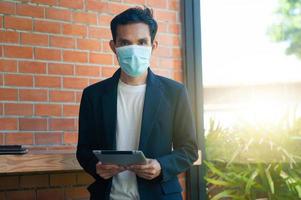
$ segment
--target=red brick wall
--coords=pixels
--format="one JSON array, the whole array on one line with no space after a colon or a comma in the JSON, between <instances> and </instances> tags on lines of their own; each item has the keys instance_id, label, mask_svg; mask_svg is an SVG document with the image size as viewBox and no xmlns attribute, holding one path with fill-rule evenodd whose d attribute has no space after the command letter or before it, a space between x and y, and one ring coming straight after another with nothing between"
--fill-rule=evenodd
<instances>
[{"instance_id":1,"label":"red brick wall","mask_svg":"<svg viewBox=\"0 0 301 200\"><path fill-rule=\"evenodd\" d=\"M159 46L152 60L152 67L155 72L180 81L182 81L179 0L117 0L113 1L87 0L25 0L13 1L0 1L0 117L0 144L11 144L18 143L42 147L51 146L74 146L77 140L77 117L82 88L108 77L117 69L117 62L109 47L108 43L111 38L109 26L110 21L114 15L129 7L144 4L154 8L155 16L159 24L159 32L157 36Z\"/></svg>"},{"instance_id":2,"label":"red brick wall","mask_svg":"<svg viewBox=\"0 0 301 200\"><path fill-rule=\"evenodd\" d=\"M152 61L152 69L157 73L182 82L181 53L181 45L180 0L174 0L30 0L0 0L0 144L23 144L39 149L74 149L77 141L77 125L79 105L82 89L91 84L111 76L118 67L116 59L110 49L108 43L111 38L109 24L114 15L130 7L137 5L146 5L152 7L156 18L159 24L159 32L157 36L159 47L154 54ZM34 195L39 197L40 189L35 188L27 190L20 182L25 175L18 175L18 187L9 188L13 191L17 190L29 192L33 191ZM51 184L44 187L49 188L49 192L56 192L62 196L61 189L53 189ZM68 190L63 188L65 198ZM51 179L51 174L46 174L45 176ZM24 197L23 192L19 192L18 194ZM70 185L78 185L77 181ZM0 192L0 200L4 194ZM9 191L5 196L10 197Z\"/></svg>"}]
</instances>

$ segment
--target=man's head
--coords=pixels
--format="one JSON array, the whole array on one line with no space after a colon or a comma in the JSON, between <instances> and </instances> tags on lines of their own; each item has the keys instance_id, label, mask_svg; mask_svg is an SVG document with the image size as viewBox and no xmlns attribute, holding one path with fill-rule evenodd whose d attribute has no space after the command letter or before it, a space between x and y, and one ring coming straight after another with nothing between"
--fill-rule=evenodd
<instances>
[{"instance_id":1,"label":"man's head","mask_svg":"<svg viewBox=\"0 0 301 200\"><path fill-rule=\"evenodd\" d=\"M119 32L119 28L123 26L134 24L144 24L148 26L149 35L151 40L151 44L153 43L157 32L158 27L157 23L154 19L152 10L146 7L142 8L138 7L134 7L126 10L115 17L113 19L111 22L111 30L113 38L114 43L117 44L120 36Z\"/></svg>"},{"instance_id":2,"label":"man's head","mask_svg":"<svg viewBox=\"0 0 301 200\"><path fill-rule=\"evenodd\" d=\"M117 56L118 61L122 70L126 74L131 77L142 77L146 75L147 69L150 65L150 60L153 50L157 48L158 43L155 39L156 34L158 26L152 15L152 11L148 8L135 7L127 10L116 16L111 22L111 29L113 38L110 42L110 46L112 50Z\"/></svg>"}]
</instances>

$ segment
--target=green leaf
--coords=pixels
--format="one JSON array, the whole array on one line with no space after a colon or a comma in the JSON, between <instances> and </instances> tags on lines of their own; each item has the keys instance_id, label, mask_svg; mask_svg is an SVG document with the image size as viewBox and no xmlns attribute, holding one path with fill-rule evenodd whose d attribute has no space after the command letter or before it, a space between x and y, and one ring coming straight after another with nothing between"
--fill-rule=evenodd
<instances>
[{"instance_id":1,"label":"green leaf","mask_svg":"<svg viewBox=\"0 0 301 200\"><path fill-rule=\"evenodd\" d=\"M243 200L244 198L237 195L234 195L235 191L233 190L225 190L215 195L211 200L217 200L225 198L230 198L238 200Z\"/></svg>"},{"instance_id":2,"label":"green leaf","mask_svg":"<svg viewBox=\"0 0 301 200\"><path fill-rule=\"evenodd\" d=\"M269 167L265 170L265 174L267 178L268 184L269 184L270 190L272 194L275 194L274 183L273 181L269 170L270 168Z\"/></svg>"},{"instance_id":3,"label":"green leaf","mask_svg":"<svg viewBox=\"0 0 301 200\"><path fill-rule=\"evenodd\" d=\"M255 179L258 175L259 174L257 168L251 175L246 185L245 190L246 194L248 194L249 196L251 188L255 183Z\"/></svg>"}]
</instances>

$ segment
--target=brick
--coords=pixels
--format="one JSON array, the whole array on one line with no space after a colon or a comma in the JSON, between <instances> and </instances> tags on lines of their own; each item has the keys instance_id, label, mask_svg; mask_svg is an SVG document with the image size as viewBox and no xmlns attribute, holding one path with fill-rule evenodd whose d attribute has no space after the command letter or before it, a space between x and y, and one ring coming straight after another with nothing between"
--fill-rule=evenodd
<instances>
[{"instance_id":1,"label":"brick","mask_svg":"<svg viewBox=\"0 0 301 200\"><path fill-rule=\"evenodd\" d=\"M67 37L55 36L51 36L50 39L50 45L54 47L69 48L75 48L75 39L73 38Z\"/></svg>"},{"instance_id":2,"label":"brick","mask_svg":"<svg viewBox=\"0 0 301 200\"><path fill-rule=\"evenodd\" d=\"M47 101L47 90L37 89L23 89L19 91L19 95L20 95L19 97L21 101Z\"/></svg>"},{"instance_id":3,"label":"brick","mask_svg":"<svg viewBox=\"0 0 301 200\"><path fill-rule=\"evenodd\" d=\"M92 10L100 13L103 13L108 11L108 4L105 2L94 0L86 0L86 7L88 10Z\"/></svg>"},{"instance_id":4,"label":"brick","mask_svg":"<svg viewBox=\"0 0 301 200\"><path fill-rule=\"evenodd\" d=\"M33 131L38 131L47 130L47 119L35 118L20 118L19 121L19 126L20 130Z\"/></svg>"},{"instance_id":5,"label":"brick","mask_svg":"<svg viewBox=\"0 0 301 200\"><path fill-rule=\"evenodd\" d=\"M182 61L181 60L173 59L175 58L171 59L165 58L164 59L160 59L159 67L160 65L162 68L166 68L179 69L177 70L181 69L182 65Z\"/></svg>"},{"instance_id":6,"label":"brick","mask_svg":"<svg viewBox=\"0 0 301 200\"><path fill-rule=\"evenodd\" d=\"M6 192L6 195L7 199L12 200L24 200L35 199L35 192L32 190L21 190L17 191L10 191Z\"/></svg>"},{"instance_id":7,"label":"brick","mask_svg":"<svg viewBox=\"0 0 301 200\"><path fill-rule=\"evenodd\" d=\"M168 32L171 33L176 34L180 34L181 28L180 24L168 24Z\"/></svg>"},{"instance_id":8,"label":"brick","mask_svg":"<svg viewBox=\"0 0 301 200\"><path fill-rule=\"evenodd\" d=\"M88 61L87 54L86 52L72 51L67 50L63 51L63 60L69 62L77 62L86 63Z\"/></svg>"},{"instance_id":9,"label":"brick","mask_svg":"<svg viewBox=\"0 0 301 200\"><path fill-rule=\"evenodd\" d=\"M86 26L82 25L68 24L63 24L63 34L66 35L82 36L86 36L87 32L87 30Z\"/></svg>"},{"instance_id":10,"label":"brick","mask_svg":"<svg viewBox=\"0 0 301 200\"><path fill-rule=\"evenodd\" d=\"M4 78L4 81L5 85L10 86L15 86L32 87L33 85L33 76L31 75L26 75L6 74Z\"/></svg>"},{"instance_id":11,"label":"brick","mask_svg":"<svg viewBox=\"0 0 301 200\"><path fill-rule=\"evenodd\" d=\"M67 199L86 199L84 198L88 199L90 195L86 188L87 187L74 187L72 188L66 188L65 190L65 194Z\"/></svg>"},{"instance_id":12,"label":"brick","mask_svg":"<svg viewBox=\"0 0 301 200\"><path fill-rule=\"evenodd\" d=\"M0 16L0 28L3 28L3 16ZM0 52L1 53L1 52ZM1 54L0 55L1 55Z\"/></svg>"},{"instance_id":13,"label":"brick","mask_svg":"<svg viewBox=\"0 0 301 200\"><path fill-rule=\"evenodd\" d=\"M63 105L63 115L66 116L75 116L75 117L79 115L79 106L77 105Z\"/></svg>"},{"instance_id":14,"label":"brick","mask_svg":"<svg viewBox=\"0 0 301 200\"><path fill-rule=\"evenodd\" d=\"M46 73L46 63L40 62L24 61L19 61L19 72L24 73L29 73L42 74Z\"/></svg>"},{"instance_id":15,"label":"brick","mask_svg":"<svg viewBox=\"0 0 301 200\"><path fill-rule=\"evenodd\" d=\"M167 33L168 31L168 23L164 22L157 22L158 24L158 33Z\"/></svg>"},{"instance_id":16,"label":"brick","mask_svg":"<svg viewBox=\"0 0 301 200\"><path fill-rule=\"evenodd\" d=\"M102 52L107 53L112 53L112 50L109 44L109 41L102 41Z\"/></svg>"},{"instance_id":17,"label":"brick","mask_svg":"<svg viewBox=\"0 0 301 200\"><path fill-rule=\"evenodd\" d=\"M59 6L70 8L77 9L83 9L83 0L69 1L71 0L60 0L59 2Z\"/></svg>"},{"instance_id":18,"label":"brick","mask_svg":"<svg viewBox=\"0 0 301 200\"><path fill-rule=\"evenodd\" d=\"M76 101L78 104L81 100L82 94L81 90L80 92L76 92Z\"/></svg>"},{"instance_id":19,"label":"brick","mask_svg":"<svg viewBox=\"0 0 301 200\"><path fill-rule=\"evenodd\" d=\"M91 78L93 79L89 78L89 85L91 85L100 81L100 79L98 77L97 79L95 78L96 79Z\"/></svg>"},{"instance_id":20,"label":"brick","mask_svg":"<svg viewBox=\"0 0 301 200\"><path fill-rule=\"evenodd\" d=\"M86 88L84 87L88 86L88 82L89 83L87 78L78 78L64 77L63 80L63 87L66 88L81 89Z\"/></svg>"},{"instance_id":21,"label":"brick","mask_svg":"<svg viewBox=\"0 0 301 200\"><path fill-rule=\"evenodd\" d=\"M172 46L179 47L181 43L180 40L179 36L177 34L176 36L170 35L161 35L163 34L159 35L158 34L157 39L160 44L161 45L165 45L170 47Z\"/></svg>"},{"instance_id":22,"label":"brick","mask_svg":"<svg viewBox=\"0 0 301 200\"><path fill-rule=\"evenodd\" d=\"M23 115L28 116L33 115L33 106L32 104L16 103L8 103L4 104L4 111L5 115Z\"/></svg>"},{"instance_id":23,"label":"brick","mask_svg":"<svg viewBox=\"0 0 301 200\"><path fill-rule=\"evenodd\" d=\"M183 83L183 73L181 72L174 72L173 75L173 79L179 82Z\"/></svg>"},{"instance_id":24,"label":"brick","mask_svg":"<svg viewBox=\"0 0 301 200\"><path fill-rule=\"evenodd\" d=\"M19 41L19 33L18 33L14 31L0 31L0 43L18 43Z\"/></svg>"},{"instance_id":25,"label":"brick","mask_svg":"<svg viewBox=\"0 0 301 200\"><path fill-rule=\"evenodd\" d=\"M75 70L75 74L81 76L100 76L100 74L101 68L99 66L95 66L81 65L76 65Z\"/></svg>"},{"instance_id":26,"label":"brick","mask_svg":"<svg viewBox=\"0 0 301 200\"><path fill-rule=\"evenodd\" d=\"M39 145L49 145L58 144L62 144L62 133L36 133L35 136L35 143Z\"/></svg>"},{"instance_id":27,"label":"brick","mask_svg":"<svg viewBox=\"0 0 301 200\"><path fill-rule=\"evenodd\" d=\"M4 112L3 109L4 111L3 107L4 107L3 103L0 103L0 115L3 115ZM0 143L1 141L1 136L0 138Z\"/></svg>"},{"instance_id":28,"label":"brick","mask_svg":"<svg viewBox=\"0 0 301 200\"><path fill-rule=\"evenodd\" d=\"M89 35L90 38L103 39L110 39L108 40L112 39L111 31L108 29L107 28L93 27L89 26L91 27L88 27Z\"/></svg>"},{"instance_id":29,"label":"brick","mask_svg":"<svg viewBox=\"0 0 301 200\"><path fill-rule=\"evenodd\" d=\"M84 172L81 172L77 174L77 184L90 184L94 181L93 177L88 174Z\"/></svg>"},{"instance_id":30,"label":"brick","mask_svg":"<svg viewBox=\"0 0 301 200\"><path fill-rule=\"evenodd\" d=\"M159 20L157 21L166 22L177 22L177 17L176 12L171 11L167 11L157 10L155 12L155 19Z\"/></svg>"},{"instance_id":31,"label":"brick","mask_svg":"<svg viewBox=\"0 0 301 200\"><path fill-rule=\"evenodd\" d=\"M114 74L117 69L112 67L102 67L102 76L105 77L110 77Z\"/></svg>"},{"instance_id":32,"label":"brick","mask_svg":"<svg viewBox=\"0 0 301 200\"><path fill-rule=\"evenodd\" d=\"M122 2L133 4L141 5L145 5L145 0L125 0Z\"/></svg>"},{"instance_id":33,"label":"brick","mask_svg":"<svg viewBox=\"0 0 301 200\"><path fill-rule=\"evenodd\" d=\"M75 96L74 92L68 91L50 91L49 94L51 103L52 102L74 102L75 100Z\"/></svg>"},{"instance_id":34,"label":"brick","mask_svg":"<svg viewBox=\"0 0 301 200\"><path fill-rule=\"evenodd\" d=\"M18 98L18 90L16 89L0 88L0 100L5 100L10 101L8 100L16 101Z\"/></svg>"},{"instance_id":35,"label":"brick","mask_svg":"<svg viewBox=\"0 0 301 200\"><path fill-rule=\"evenodd\" d=\"M171 10L175 10L179 11L180 9L180 1L178 0L169 0L168 3L168 9Z\"/></svg>"},{"instance_id":36,"label":"brick","mask_svg":"<svg viewBox=\"0 0 301 200\"><path fill-rule=\"evenodd\" d=\"M59 77L42 76L35 76L35 87L39 87L56 88L61 87L61 78Z\"/></svg>"},{"instance_id":37,"label":"brick","mask_svg":"<svg viewBox=\"0 0 301 200\"><path fill-rule=\"evenodd\" d=\"M60 20L67 21L71 21L72 13L71 11L63 9L49 8L47 8L46 11L46 18Z\"/></svg>"},{"instance_id":38,"label":"brick","mask_svg":"<svg viewBox=\"0 0 301 200\"><path fill-rule=\"evenodd\" d=\"M50 5L57 5L57 0L31 0L32 3L36 3Z\"/></svg>"},{"instance_id":39,"label":"brick","mask_svg":"<svg viewBox=\"0 0 301 200\"><path fill-rule=\"evenodd\" d=\"M15 189L17 189L19 186L19 177L17 176L1 176L0 179L0 190Z\"/></svg>"},{"instance_id":40,"label":"brick","mask_svg":"<svg viewBox=\"0 0 301 200\"><path fill-rule=\"evenodd\" d=\"M170 59L171 55L171 48L163 46L162 46L158 47L158 48L154 50L152 55L156 57L169 57Z\"/></svg>"},{"instance_id":41,"label":"brick","mask_svg":"<svg viewBox=\"0 0 301 200\"><path fill-rule=\"evenodd\" d=\"M159 8L163 9L167 8L167 0L146 0L147 4L146 2L146 5L153 8Z\"/></svg>"},{"instance_id":42,"label":"brick","mask_svg":"<svg viewBox=\"0 0 301 200\"><path fill-rule=\"evenodd\" d=\"M99 14L101 15L98 17L98 21L99 25L106 26L108 26L109 28L112 19L114 18L110 15Z\"/></svg>"},{"instance_id":43,"label":"brick","mask_svg":"<svg viewBox=\"0 0 301 200\"><path fill-rule=\"evenodd\" d=\"M50 130L55 131L66 131L70 130L68 131L76 130L76 120L74 119L57 118L56 118L51 118L50 121L50 125L49 123Z\"/></svg>"},{"instance_id":44,"label":"brick","mask_svg":"<svg viewBox=\"0 0 301 200\"><path fill-rule=\"evenodd\" d=\"M33 24L31 19L15 17L11 16L5 16L4 18L5 28L9 28L19 30L26 30L30 31L32 30L32 26Z\"/></svg>"},{"instance_id":45,"label":"brick","mask_svg":"<svg viewBox=\"0 0 301 200\"><path fill-rule=\"evenodd\" d=\"M97 15L93 13L81 12L74 12L73 15L73 21L77 23L93 24L97 24Z\"/></svg>"},{"instance_id":46,"label":"brick","mask_svg":"<svg viewBox=\"0 0 301 200\"><path fill-rule=\"evenodd\" d=\"M14 133L6 133L5 140L5 144L10 145L18 144L19 145L32 145L33 143L33 134L31 133L27 133L18 132Z\"/></svg>"},{"instance_id":47,"label":"brick","mask_svg":"<svg viewBox=\"0 0 301 200\"><path fill-rule=\"evenodd\" d=\"M61 60L61 52L60 50L44 48L35 48L35 57L36 59L47 60Z\"/></svg>"},{"instance_id":48,"label":"brick","mask_svg":"<svg viewBox=\"0 0 301 200\"><path fill-rule=\"evenodd\" d=\"M21 15L33 17L38 18L43 18L44 16L44 9L43 7L33 6L26 4L17 4L16 9L16 11L17 15Z\"/></svg>"},{"instance_id":49,"label":"brick","mask_svg":"<svg viewBox=\"0 0 301 200\"><path fill-rule=\"evenodd\" d=\"M75 74L73 72L73 67L74 69L73 65L69 64L63 64L49 63L48 66L48 73L51 74L67 75L71 75Z\"/></svg>"},{"instance_id":50,"label":"brick","mask_svg":"<svg viewBox=\"0 0 301 200\"><path fill-rule=\"evenodd\" d=\"M52 199L59 200L64 200L64 192L63 188L48 188L46 189L41 189L37 190L37 199L40 200L40 199L47 200L54 200Z\"/></svg>"},{"instance_id":51,"label":"brick","mask_svg":"<svg viewBox=\"0 0 301 200\"><path fill-rule=\"evenodd\" d=\"M39 34L25 33L21 33L21 43L24 44L34 45L43 46L48 46L48 36L46 35Z\"/></svg>"},{"instance_id":52,"label":"brick","mask_svg":"<svg viewBox=\"0 0 301 200\"><path fill-rule=\"evenodd\" d=\"M18 120L15 118L0 118L0 130L17 130L18 126L17 128L18 124Z\"/></svg>"},{"instance_id":53,"label":"brick","mask_svg":"<svg viewBox=\"0 0 301 200\"><path fill-rule=\"evenodd\" d=\"M71 185L75 185L76 183L76 174L72 173L66 173L64 174L51 174L50 177L50 185L53 186L60 186Z\"/></svg>"},{"instance_id":54,"label":"brick","mask_svg":"<svg viewBox=\"0 0 301 200\"><path fill-rule=\"evenodd\" d=\"M62 106L57 104L36 104L35 107L35 115L40 116L61 116L62 114Z\"/></svg>"},{"instance_id":55,"label":"brick","mask_svg":"<svg viewBox=\"0 0 301 200\"><path fill-rule=\"evenodd\" d=\"M77 42L77 48L80 49L84 50L97 51L101 50L101 42L99 40L85 39L78 39Z\"/></svg>"},{"instance_id":56,"label":"brick","mask_svg":"<svg viewBox=\"0 0 301 200\"><path fill-rule=\"evenodd\" d=\"M17 70L17 62L13 60L0 60L0 71L3 72L16 72Z\"/></svg>"},{"instance_id":57,"label":"brick","mask_svg":"<svg viewBox=\"0 0 301 200\"><path fill-rule=\"evenodd\" d=\"M24 188L30 188L35 187L33 188L40 187L45 187L49 185L49 179L48 175L23 175L25 176L20 176L20 186Z\"/></svg>"},{"instance_id":58,"label":"brick","mask_svg":"<svg viewBox=\"0 0 301 200\"><path fill-rule=\"evenodd\" d=\"M57 33L55 34L61 33L61 24L56 22L52 22L46 21L36 20L34 24L34 30L39 32L52 33Z\"/></svg>"},{"instance_id":59,"label":"brick","mask_svg":"<svg viewBox=\"0 0 301 200\"><path fill-rule=\"evenodd\" d=\"M16 4L12 2L6 2L2 1L4 2L0 2L0 13L3 14L15 14L16 10L15 7L16 9Z\"/></svg>"},{"instance_id":60,"label":"brick","mask_svg":"<svg viewBox=\"0 0 301 200\"><path fill-rule=\"evenodd\" d=\"M114 14L115 15L120 13L128 9L129 8L131 7L129 5L125 5L123 4L110 2L109 4L108 2L108 10L110 14Z\"/></svg>"},{"instance_id":61,"label":"brick","mask_svg":"<svg viewBox=\"0 0 301 200\"><path fill-rule=\"evenodd\" d=\"M172 48L171 51L171 56L177 58L182 58L182 53L181 48Z\"/></svg>"},{"instance_id":62,"label":"brick","mask_svg":"<svg viewBox=\"0 0 301 200\"><path fill-rule=\"evenodd\" d=\"M113 56L110 54L94 53L90 53L89 55L89 59L90 63L92 63L104 65L112 65L113 63Z\"/></svg>"},{"instance_id":63,"label":"brick","mask_svg":"<svg viewBox=\"0 0 301 200\"><path fill-rule=\"evenodd\" d=\"M32 58L33 56L33 48L31 47L12 46L4 46L4 54L6 57L21 58Z\"/></svg>"},{"instance_id":64,"label":"brick","mask_svg":"<svg viewBox=\"0 0 301 200\"><path fill-rule=\"evenodd\" d=\"M78 134L76 133L64 133L63 138L64 136L64 144L76 144L78 140Z\"/></svg>"}]
</instances>

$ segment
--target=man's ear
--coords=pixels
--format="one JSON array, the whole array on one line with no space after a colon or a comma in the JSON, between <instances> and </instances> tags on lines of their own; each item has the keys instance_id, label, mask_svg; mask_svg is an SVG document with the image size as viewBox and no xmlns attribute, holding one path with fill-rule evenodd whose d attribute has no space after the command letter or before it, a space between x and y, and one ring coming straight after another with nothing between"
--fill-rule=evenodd
<instances>
[{"instance_id":1,"label":"man's ear","mask_svg":"<svg viewBox=\"0 0 301 200\"><path fill-rule=\"evenodd\" d=\"M158 41L156 40L154 40L152 46L152 51L154 51L158 46Z\"/></svg>"},{"instance_id":2,"label":"man's ear","mask_svg":"<svg viewBox=\"0 0 301 200\"><path fill-rule=\"evenodd\" d=\"M112 51L116 54L116 50L115 43L113 40L110 40L109 44Z\"/></svg>"}]
</instances>

